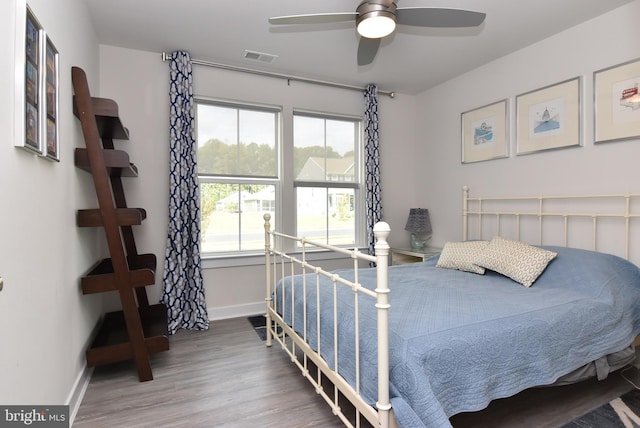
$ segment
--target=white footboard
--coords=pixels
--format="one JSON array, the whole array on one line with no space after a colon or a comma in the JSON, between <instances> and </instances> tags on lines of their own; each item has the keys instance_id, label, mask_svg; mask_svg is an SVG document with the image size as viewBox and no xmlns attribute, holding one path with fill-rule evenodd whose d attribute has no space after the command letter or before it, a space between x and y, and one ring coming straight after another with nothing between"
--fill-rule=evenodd
<instances>
[{"instance_id":1,"label":"white footboard","mask_svg":"<svg viewBox=\"0 0 640 428\"><path fill-rule=\"evenodd\" d=\"M389 378L388 295L389 291L387 278L389 247L387 239L391 229L387 223L381 222L375 225L374 232L376 238L375 257L356 250L349 250L279 233L271 230L269 214L265 214L265 231L267 346L271 346L274 340L278 342L309 381L347 427L361 427L362 416L373 426L388 428L392 421L390 417ZM281 309L285 310L284 292L279 295L276 285L282 278L298 274L312 274L314 278L326 277L330 279L334 289L333 311L334 315L332 334L335 342L334 369L325 360L318 351L311 346L307 332L306 310L301 314L293 312L286 315L291 318L291 325L284 321L284 316L276 310L278 298L282 300ZM368 404L360 395L360 368L358 295L370 296L377 313L377 343L378 395L375 408ZM355 384L351 385L338 373L337 318L337 303L335 290L338 286L351 288L354 297L355 343ZM352 258L355 280L351 281L308 262L308 256L312 250L328 250ZM375 291L362 287L358 282L358 268L368 267L375 262L377 278ZM347 399L355 408L353 414L346 414L341 407L341 398ZM303 331L296 332L292 327L296 317L302 317ZM320 337L321 329L317 327L317 344L321 343ZM292 255L286 253L285 248L296 248ZM306 309L306 283L302 287ZM323 375L332 383L323 382ZM306 275L299 280L306 282Z\"/></svg>"}]
</instances>

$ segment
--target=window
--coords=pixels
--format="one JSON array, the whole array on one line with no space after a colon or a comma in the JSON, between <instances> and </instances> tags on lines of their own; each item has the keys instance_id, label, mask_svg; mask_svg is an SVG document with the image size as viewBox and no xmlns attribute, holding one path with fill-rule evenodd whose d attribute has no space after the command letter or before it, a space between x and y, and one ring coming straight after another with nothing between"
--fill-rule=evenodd
<instances>
[{"instance_id":1,"label":"window","mask_svg":"<svg viewBox=\"0 0 640 428\"><path fill-rule=\"evenodd\" d=\"M271 213L271 224L288 234L304 236L313 240L333 245L362 246L364 241L364 221L361 208L361 118L302 111L295 111L283 119L281 108L225 102L196 98L196 126L198 149L198 169L201 197L201 224L202 234L201 251L203 255L223 255L254 254L264 251L264 213ZM281 130L281 123L289 124L287 130ZM282 213L279 207L288 207Z\"/></svg>"},{"instance_id":2,"label":"window","mask_svg":"<svg viewBox=\"0 0 640 428\"><path fill-rule=\"evenodd\" d=\"M361 131L361 120L357 119L301 112L294 112L293 131L294 159L294 177L297 235L328 244L335 245L357 245L359 240L361 224L357 220L356 211L360 197L360 175L359 170Z\"/></svg>"},{"instance_id":3,"label":"window","mask_svg":"<svg viewBox=\"0 0 640 428\"><path fill-rule=\"evenodd\" d=\"M201 224L202 236L201 253L229 253L262 250L264 246L263 214L269 211L275 223L277 189L279 184L279 166L278 162L280 110L268 107L237 105L196 99L196 114L198 151L197 155L201 197Z\"/></svg>"}]
</instances>

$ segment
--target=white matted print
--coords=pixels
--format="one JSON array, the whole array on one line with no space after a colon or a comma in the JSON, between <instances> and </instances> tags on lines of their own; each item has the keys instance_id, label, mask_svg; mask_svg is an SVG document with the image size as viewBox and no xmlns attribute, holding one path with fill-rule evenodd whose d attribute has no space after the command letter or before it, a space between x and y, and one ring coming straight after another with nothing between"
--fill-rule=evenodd
<instances>
[{"instance_id":1,"label":"white matted print","mask_svg":"<svg viewBox=\"0 0 640 428\"><path fill-rule=\"evenodd\" d=\"M639 91L640 79L640 59L632 61L594 72L594 128L595 142L613 141L640 137L640 95Z\"/></svg>"},{"instance_id":2,"label":"white matted print","mask_svg":"<svg viewBox=\"0 0 640 428\"><path fill-rule=\"evenodd\" d=\"M582 145L581 118L581 100L582 84L581 77L569 80L520 95L516 97L516 127L517 145L516 154L521 155L545 150Z\"/></svg>"},{"instance_id":3,"label":"white matted print","mask_svg":"<svg viewBox=\"0 0 640 428\"><path fill-rule=\"evenodd\" d=\"M469 163L508 157L508 100L504 99L495 103L462 113L461 118L462 163Z\"/></svg>"}]
</instances>

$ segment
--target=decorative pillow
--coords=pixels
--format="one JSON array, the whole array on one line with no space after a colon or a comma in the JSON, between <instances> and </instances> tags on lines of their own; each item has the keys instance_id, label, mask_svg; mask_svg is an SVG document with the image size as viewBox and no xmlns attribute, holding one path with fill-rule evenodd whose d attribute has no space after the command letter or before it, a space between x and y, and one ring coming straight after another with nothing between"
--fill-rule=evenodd
<instances>
[{"instance_id":1,"label":"decorative pillow","mask_svg":"<svg viewBox=\"0 0 640 428\"><path fill-rule=\"evenodd\" d=\"M488 244L488 241L468 241L466 242L447 242L444 246L438 260L436 267L449 269L453 269L480 274L485 274L485 269L473 263L478 258L484 250Z\"/></svg>"},{"instance_id":2,"label":"decorative pillow","mask_svg":"<svg viewBox=\"0 0 640 428\"><path fill-rule=\"evenodd\" d=\"M509 240L496 236L489 242L484 251L474 262L477 265L494 271L506 276L527 287L530 287L546 268L549 262L557 256L555 252L536 247L517 241Z\"/></svg>"}]
</instances>

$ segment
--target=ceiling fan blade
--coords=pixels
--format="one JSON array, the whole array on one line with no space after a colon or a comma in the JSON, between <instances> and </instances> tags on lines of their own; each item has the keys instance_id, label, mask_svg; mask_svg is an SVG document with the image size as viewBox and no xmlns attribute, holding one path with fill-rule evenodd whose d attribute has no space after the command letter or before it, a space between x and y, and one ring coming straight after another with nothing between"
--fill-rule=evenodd
<instances>
[{"instance_id":1,"label":"ceiling fan blade","mask_svg":"<svg viewBox=\"0 0 640 428\"><path fill-rule=\"evenodd\" d=\"M328 13L324 14L316 14L296 15L275 17L269 18L269 23L275 25L311 24L318 24L340 22L351 21L355 21L358 15L357 13Z\"/></svg>"},{"instance_id":2,"label":"ceiling fan blade","mask_svg":"<svg viewBox=\"0 0 640 428\"><path fill-rule=\"evenodd\" d=\"M361 37L359 42L357 56L357 64L360 66L367 65L372 63L376 55L380 45L382 39L372 39Z\"/></svg>"},{"instance_id":3,"label":"ceiling fan blade","mask_svg":"<svg viewBox=\"0 0 640 428\"><path fill-rule=\"evenodd\" d=\"M484 21L486 14L484 13L461 9L408 7L409 8L397 8L397 23L403 25L446 28L455 27L473 27L481 25Z\"/></svg>"}]
</instances>

